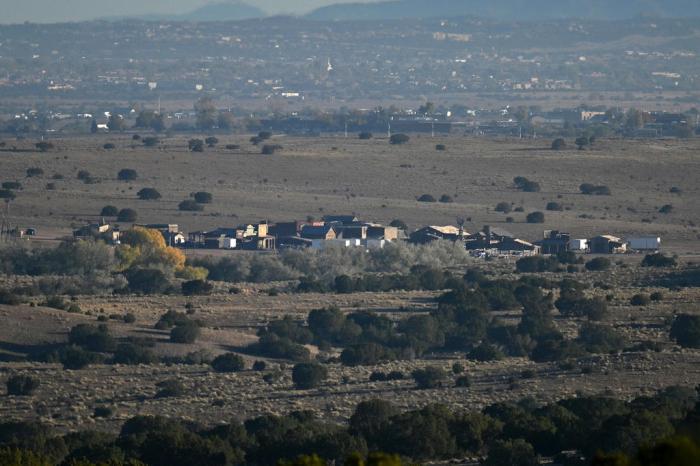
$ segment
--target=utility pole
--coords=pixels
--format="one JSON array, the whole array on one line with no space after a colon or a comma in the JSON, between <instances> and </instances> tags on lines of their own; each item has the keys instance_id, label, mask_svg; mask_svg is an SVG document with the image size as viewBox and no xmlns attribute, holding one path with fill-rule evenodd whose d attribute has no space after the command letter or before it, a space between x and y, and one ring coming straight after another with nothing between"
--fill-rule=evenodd
<instances>
[{"instance_id":1,"label":"utility pole","mask_svg":"<svg viewBox=\"0 0 700 466\"><path fill-rule=\"evenodd\" d=\"M434 121L435 120L431 121L431 137L434 138L435 136L435 125Z\"/></svg>"},{"instance_id":2,"label":"utility pole","mask_svg":"<svg viewBox=\"0 0 700 466\"><path fill-rule=\"evenodd\" d=\"M347 140L348 137L348 124L346 119L345 124L345 130L344 135Z\"/></svg>"}]
</instances>

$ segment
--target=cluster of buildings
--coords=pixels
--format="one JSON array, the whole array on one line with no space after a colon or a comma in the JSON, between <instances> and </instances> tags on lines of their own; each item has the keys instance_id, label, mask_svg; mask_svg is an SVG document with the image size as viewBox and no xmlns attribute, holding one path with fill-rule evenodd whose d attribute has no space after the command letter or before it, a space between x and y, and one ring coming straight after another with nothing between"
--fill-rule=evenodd
<instances>
[{"instance_id":1,"label":"cluster of buildings","mask_svg":"<svg viewBox=\"0 0 700 466\"><path fill-rule=\"evenodd\" d=\"M581 21L573 28L569 20L537 22L502 22L497 25L474 18L456 18L438 25L434 20L406 19L382 23L380 28L375 22L309 21L291 16L238 22L136 21L93 22L41 25L40 34L35 24L0 26L1 55L13 63L12 73L0 73L0 95L81 98L97 101L151 99L157 94L173 100L192 99L204 92L216 92L239 100L252 98L288 102L326 101L330 98L365 101L390 95L410 99L416 95L443 94L447 96L467 92L508 93L518 94L535 91L698 91L698 52L686 43L659 46L658 37L692 36L695 26L694 17L664 21L655 17L653 29L645 17L617 24L612 29L607 22ZM583 29L587 38L607 44L590 58L577 51ZM634 38L635 49L629 50L628 37ZM545 53L540 49L544 39L548 46Z\"/></svg>"},{"instance_id":2,"label":"cluster of buildings","mask_svg":"<svg viewBox=\"0 0 700 466\"><path fill-rule=\"evenodd\" d=\"M470 233L461 226L425 226L407 235L405 231L396 227L363 221L353 215L329 215L318 221L296 221L272 223L265 222L241 225L237 227L223 227L208 231L181 232L177 224L153 224L137 225L161 232L167 245L178 248L259 251L266 251L290 249L323 249L331 247L381 249L388 243L396 241L406 241L412 244L428 244L434 241L443 240L462 243L474 257L495 256L522 256L568 252L600 254L616 254L640 251L658 251L661 244L661 237L633 237L624 239L611 235L601 235L590 238L574 238L568 233L552 230L545 231L542 239L532 242L522 239L503 229L486 225L481 231ZM100 238L112 244L120 244L120 232L119 228L104 222L84 226L74 231L74 239Z\"/></svg>"}]
</instances>

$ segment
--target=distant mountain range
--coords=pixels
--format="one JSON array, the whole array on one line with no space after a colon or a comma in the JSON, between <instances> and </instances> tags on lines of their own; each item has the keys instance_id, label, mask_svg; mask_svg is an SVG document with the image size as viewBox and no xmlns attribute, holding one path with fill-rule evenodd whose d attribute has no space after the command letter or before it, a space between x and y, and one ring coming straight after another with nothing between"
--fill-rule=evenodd
<instances>
[{"instance_id":1,"label":"distant mountain range","mask_svg":"<svg viewBox=\"0 0 700 466\"><path fill-rule=\"evenodd\" d=\"M177 15L162 15L158 14L142 15L136 17L130 16L131 19L138 19L148 21L192 21L199 22L222 21L234 21L266 17L268 13L258 8L245 3L244 2L225 2L208 4L193 11L188 13ZM124 19L122 17L109 19Z\"/></svg>"},{"instance_id":2,"label":"distant mountain range","mask_svg":"<svg viewBox=\"0 0 700 466\"><path fill-rule=\"evenodd\" d=\"M373 3L342 3L319 8L305 17L314 20L382 20L408 18L443 18L463 16L473 16L505 20L532 20L574 18L601 19L624 19L647 15L667 17L700 17L700 0L396 0Z\"/></svg>"}]
</instances>

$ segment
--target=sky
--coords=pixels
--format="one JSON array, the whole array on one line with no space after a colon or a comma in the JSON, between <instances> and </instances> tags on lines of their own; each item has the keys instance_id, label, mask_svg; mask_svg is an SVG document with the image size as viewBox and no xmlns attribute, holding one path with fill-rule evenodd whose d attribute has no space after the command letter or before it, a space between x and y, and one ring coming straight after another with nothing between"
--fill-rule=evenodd
<instances>
[{"instance_id":1,"label":"sky","mask_svg":"<svg viewBox=\"0 0 700 466\"><path fill-rule=\"evenodd\" d=\"M179 14L188 12L209 3L219 3L224 0L70 0L0 0L0 23L21 23L26 21L37 22L56 22L77 21L101 17L149 14L153 13L164 14ZM249 0L245 3L256 6L272 14L288 13L295 14L302 14L320 6L341 2L338 0Z\"/></svg>"}]
</instances>

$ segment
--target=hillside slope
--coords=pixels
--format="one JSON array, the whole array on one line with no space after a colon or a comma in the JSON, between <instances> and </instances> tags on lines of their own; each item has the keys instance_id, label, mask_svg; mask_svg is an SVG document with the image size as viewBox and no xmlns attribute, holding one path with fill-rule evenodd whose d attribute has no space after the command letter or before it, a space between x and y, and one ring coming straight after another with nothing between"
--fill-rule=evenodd
<instances>
[{"instance_id":1,"label":"hillside slope","mask_svg":"<svg viewBox=\"0 0 700 466\"><path fill-rule=\"evenodd\" d=\"M341 3L320 8L310 13L307 18L315 20L381 20L390 19L471 16L477 16L507 20L533 20L563 18L626 19L642 15L677 17L700 16L700 3L696 0L617 0L613 2L606 0L427 0L397 0L374 3Z\"/></svg>"}]
</instances>

